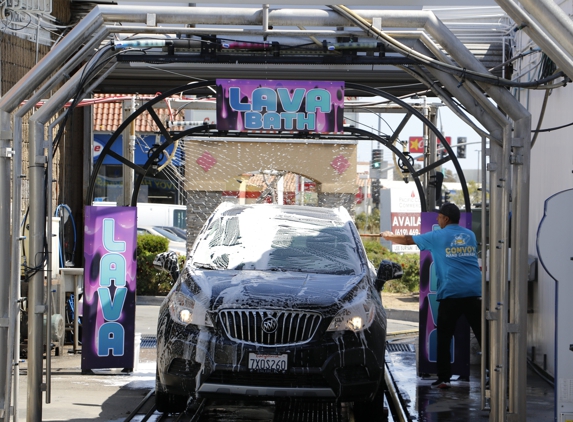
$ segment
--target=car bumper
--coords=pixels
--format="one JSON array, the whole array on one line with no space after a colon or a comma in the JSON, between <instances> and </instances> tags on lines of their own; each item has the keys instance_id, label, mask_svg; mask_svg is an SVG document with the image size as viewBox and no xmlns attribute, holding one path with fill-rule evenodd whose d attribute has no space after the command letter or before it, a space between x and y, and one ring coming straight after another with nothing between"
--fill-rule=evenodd
<instances>
[{"instance_id":1,"label":"car bumper","mask_svg":"<svg viewBox=\"0 0 573 422\"><path fill-rule=\"evenodd\" d=\"M375 324L370 331L359 334L347 333L330 334L317 341L293 347L260 347L232 342L212 331L181 327L171 322L171 330L167 344L158 338L158 374L162 389L173 394L196 395L202 397L221 396L243 396L273 398L336 398L342 401L363 399L374 394L383 378L385 346L385 329ZM288 354L288 369L283 373L256 372L248 369L249 353Z\"/></svg>"}]
</instances>

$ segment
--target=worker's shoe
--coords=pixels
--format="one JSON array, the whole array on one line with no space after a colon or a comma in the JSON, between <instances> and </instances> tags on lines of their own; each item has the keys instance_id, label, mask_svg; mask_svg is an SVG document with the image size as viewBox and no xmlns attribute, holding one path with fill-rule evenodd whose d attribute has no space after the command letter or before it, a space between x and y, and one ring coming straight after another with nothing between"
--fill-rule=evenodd
<instances>
[{"instance_id":1,"label":"worker's shoe","mask_svg":"<svg viewBox=\"0 0 573 422\"><path fill-rule=\"evenodd\" d=\"M438 379L438 380L434 382L431 384L432 388L447 389L451 387L450 381L448 380L442 380Z\"/></svg>"}]
</instances>

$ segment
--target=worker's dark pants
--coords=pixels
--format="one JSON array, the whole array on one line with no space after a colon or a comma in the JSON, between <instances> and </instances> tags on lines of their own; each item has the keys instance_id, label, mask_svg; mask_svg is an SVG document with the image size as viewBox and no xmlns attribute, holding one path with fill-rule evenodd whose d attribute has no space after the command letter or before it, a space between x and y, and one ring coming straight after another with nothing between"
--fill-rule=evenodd
<instances>
[{"instance_id":1,"label":"worker's dark pants","mask_svg":"<svg viewBox=\"0 0 573 422\"><path fill-rule=\"evenodd\" d=\"M437 325L437 371L438 379L448 381L451 376L451 352L450 354L451 341L459 318L464 314L481 347L481 298L477 297L469 297L467 298L450 298L442 299L439 303Z\"/></svg>"}]
</instances>

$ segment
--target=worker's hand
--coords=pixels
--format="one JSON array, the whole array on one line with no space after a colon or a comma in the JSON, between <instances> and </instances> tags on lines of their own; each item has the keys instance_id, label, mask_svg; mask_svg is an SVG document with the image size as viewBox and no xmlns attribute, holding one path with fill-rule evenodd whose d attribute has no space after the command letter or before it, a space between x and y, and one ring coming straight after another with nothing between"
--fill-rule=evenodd
<instances>
[{"instance_id":1,"label":"worker's hand","mask_svg":"<svg viewBox=\"0 0 573 422\"><path fill-rule=\"evenodd\" d=\"M384 239L388 240L388 238L390 238L394 236L394 234L390 231L385 231L381 233L381 235Z\"/></svg>"}]
</instances>

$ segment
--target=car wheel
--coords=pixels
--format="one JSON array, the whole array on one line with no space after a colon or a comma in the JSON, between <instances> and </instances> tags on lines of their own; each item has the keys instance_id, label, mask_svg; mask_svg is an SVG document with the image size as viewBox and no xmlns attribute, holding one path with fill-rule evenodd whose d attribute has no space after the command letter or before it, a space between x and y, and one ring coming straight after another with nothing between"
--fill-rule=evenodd
<instances>
[{"instance_id":1,"label":"car wheel","mask_svg":"<svg viewBox=\"0 0 573 422\"><path fill-rule=\"evenodd\" d=\"M156 390L155 400L157 411L164 413L181 413L186 410L187 404L187 397L163 392L157 392Z\"/></svg>"},{"instance_id":2,"label":"car wheel","mask_svg":"<svg viewBox=\"0 0 573 422\"><path fill-rule=\"evenodd\" d=\"M156 373L155 401L157 411L164 413L180 413L186 410L187 406L188 397L186 396L168 393L164 392L159 381L158 375Z\"/></svg>"},{"instance_id":3,"label":"car wheel","mask_svg":"<svg viewBox=\"0 0 573 422\"><path fill-rule=\"evenodd\" d=\"M382 383L379 387L378 391L371 401L354 401L353 408L354 418L355 422L380 422L387 421L388 414L387 416L388 409L385 409L384 404L384 386Z\"/></svg>"}]
</instances>

